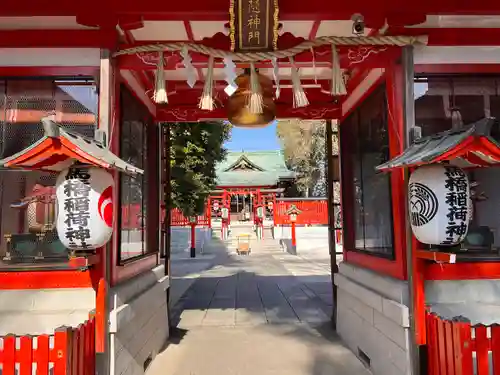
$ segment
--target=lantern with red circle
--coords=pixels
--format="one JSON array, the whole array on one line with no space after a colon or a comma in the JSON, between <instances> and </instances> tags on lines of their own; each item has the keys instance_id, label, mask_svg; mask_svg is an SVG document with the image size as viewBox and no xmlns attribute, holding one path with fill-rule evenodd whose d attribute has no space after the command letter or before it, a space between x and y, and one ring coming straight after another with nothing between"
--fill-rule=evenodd
<instances>
[{"instance_id":1,"label":"lantern with red circle","mask_svg":"<svg viewBox=\"0 0 500 375\"><path fill-rule=\"evenodd\" d=\"M92 167L75 166L61 172L57 179L56 186L57 208L57 233L63 245L72 250L86 250L95 249L103 246L110 240L113 229L113 199L114 181L110 173L103 169Z\"/></svg>"}]
</instances>

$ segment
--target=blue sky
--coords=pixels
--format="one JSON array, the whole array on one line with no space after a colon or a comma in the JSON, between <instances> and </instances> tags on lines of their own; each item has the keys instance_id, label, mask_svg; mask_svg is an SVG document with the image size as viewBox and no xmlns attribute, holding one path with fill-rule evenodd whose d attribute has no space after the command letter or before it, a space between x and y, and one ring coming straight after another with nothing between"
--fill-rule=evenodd
<instances>
[{"instance_id":1,"label":"blue sky","mask_svg":"<svg viewBox=\"0 0 500 375\"><path fill-rule=\"evenodd\" d=\"M244 150L248 151L267 150L276 150L280 149L279 141L276 135L276 122L275 122L268 126L263 128L254 129L233 127L231 140L225 144L227 149L233 151L239 151Z\"/></svg>"}]
</instances>

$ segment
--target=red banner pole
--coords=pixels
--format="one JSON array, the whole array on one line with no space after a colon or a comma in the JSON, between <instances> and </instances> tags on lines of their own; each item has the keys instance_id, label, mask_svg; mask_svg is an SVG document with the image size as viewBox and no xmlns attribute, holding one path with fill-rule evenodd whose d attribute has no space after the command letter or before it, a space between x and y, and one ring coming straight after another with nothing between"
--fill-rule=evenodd
<instances>
[{"instance_id":1,"label":"red banner pole","mask_svg":"<svg viewBox=\"0 0 500 375\"><path fill-rule=\"evenodd\" d=\"M209 197L207 201L206 213L207 217L208 224L208 228L211 228L211 224L212 208L212 201L210 197Z\"/></svg>"},{"instance_id":2,"label":"red banner pole","mask_svg":"<svg viewBox=\"0 0 500 375\"><path fill-rule=\"evenodd\" d=\"M196 223L191 223L191 241L190 256L191 258L195 258L196 254L196 240L195 235Z\"/></svg>"},{"instance_id":3,"label":"red banner pole","mask_svg":"<svg viewBox=\"0 0 500 375\"><path fill-rule=\"evenodd\" d=\"M291 232L292 250L292 254L295 255L297 254L296 239L296 223L293 221L292 220L291 227Z\"/></svg>"}]
</instances>

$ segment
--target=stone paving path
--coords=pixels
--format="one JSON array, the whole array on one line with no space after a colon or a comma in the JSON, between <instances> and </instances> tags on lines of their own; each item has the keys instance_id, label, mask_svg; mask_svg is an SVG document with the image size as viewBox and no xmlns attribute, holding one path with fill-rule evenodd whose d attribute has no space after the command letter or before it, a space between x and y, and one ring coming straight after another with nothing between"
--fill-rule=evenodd
<instances>
[{"instance_id":1,"label":"stone paving path","mask_svg":"<svg viewBox=\"0 0 500 375\"><path fill-rule=\"evenodd\" d=\"M329 271L322 265L283 253L277 250L243 256L220 254L214 258L215 263L197 278L171 311L171 316L177 324L166 350L157 356L148 370L148 375L265 375L269 374L290 375L347 375L370 374L354 355L344 347L330 327L330 318L332 310L331 281Z\"/></svg>"},{"instance_id":2,"label":"stone paving path","mask_svg":"<svg viewBox=\"0 0 500 375\"><path fill-rule=\"evenodd\" d=\"M332 310L331 301L331 277L322 270L320 275L316 269L314 274L295 276L291 274L281 262L271 255L234 256L228 256L223 265L218 265L203 273L180 300L172 311L173 319L179 319L179 328L190 328L194 326L228 326L270 323L324 323L329 322Z\"/></svg>"}]
</instances>

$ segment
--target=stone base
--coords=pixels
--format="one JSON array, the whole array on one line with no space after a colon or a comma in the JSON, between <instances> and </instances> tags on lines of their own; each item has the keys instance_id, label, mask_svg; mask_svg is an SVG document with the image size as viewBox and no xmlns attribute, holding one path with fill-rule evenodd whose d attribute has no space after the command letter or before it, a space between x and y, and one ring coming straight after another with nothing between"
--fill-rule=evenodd
<instances>
[{"instance_id":1,"label":"stone base","mask_svg":"<svg viewBox=\"0 0 500 375\"><path fill-rule=\"evenodd\" d=\"M337 304L337 330L347 346L370 368L374 375L406 375L409 367L409 310L407 306L407 286L406 282L383 276L354 265L342 262L339 267L339 273L335 275L335 283L338 287Z\"/></svg>"},{"instance_id":2,"label":"stone base","mask_svg":"<svg viewBox=\"0 0 500 375\"><path fill-rule=\"evenodd\" d=\"M149 364L165 345L169 335L169 324L168 309L166 301L166 292L169 286L169 279L164 274L164 266L162 265L152 270L142 274L115 287L111 291L111 299L113 303L113 309L110 315L110 350L111 354L110 363L110 375L142 375Z\"/></svg>"}]
</instances>

